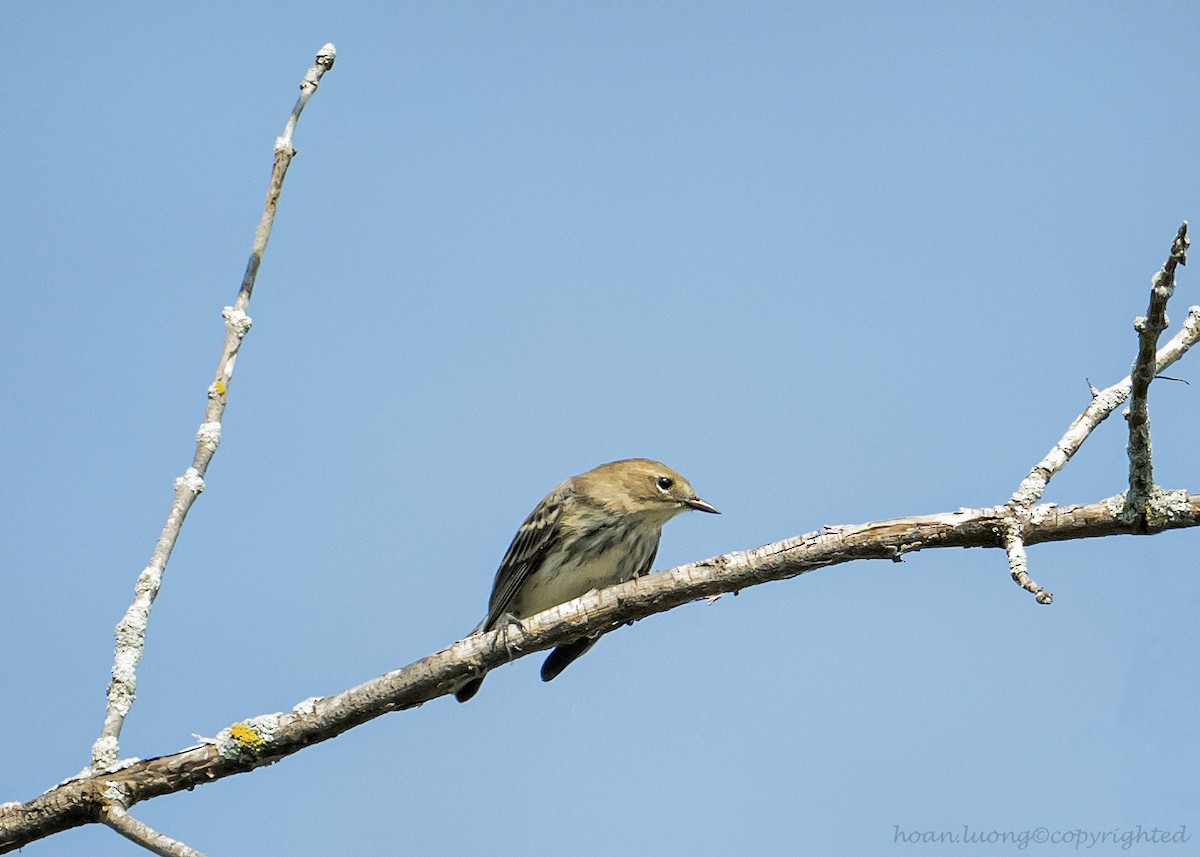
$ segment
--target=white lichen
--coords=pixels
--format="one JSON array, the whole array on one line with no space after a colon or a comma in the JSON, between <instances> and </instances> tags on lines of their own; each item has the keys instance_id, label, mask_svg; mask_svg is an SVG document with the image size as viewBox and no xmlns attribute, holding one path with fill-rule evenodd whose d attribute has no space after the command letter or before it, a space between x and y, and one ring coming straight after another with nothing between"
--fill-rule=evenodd
<instances>
[{"instance_id":1,"label":"white lichen","mask_svg":"<svg viewBox=\"0 0 1200 857\"><path fill-rule=\"evenodd\" d=\"M224 307L222 313L228 327L239 339L244 337L250 329L252 325L252 320L247 313L242 310L232 307Z\"/></svg>"},{"instance_id":2,"label":"white lichen","mask_svg":"<svg viewBox=\"0 0 1200 857\"><path fill-rule=\"evenodd\" d=\"M199 447L211 453L215 452L219 444L221 436L221 424L216 421L206 421L200 425L197 431L196 440Z\"/></svg>"},{"instance_id":3,"label":"white lichen","mask_svg":"<svg viewBox=\"0 0 1200 857\"><path fill-rule=\"evenodd\" d=\"M182 476L176 479L175 484L177 492L180 488L184 488L193 494L198 495L204 491L204 480L195 467L189 467Z\"/></svg>"}]
</instances>

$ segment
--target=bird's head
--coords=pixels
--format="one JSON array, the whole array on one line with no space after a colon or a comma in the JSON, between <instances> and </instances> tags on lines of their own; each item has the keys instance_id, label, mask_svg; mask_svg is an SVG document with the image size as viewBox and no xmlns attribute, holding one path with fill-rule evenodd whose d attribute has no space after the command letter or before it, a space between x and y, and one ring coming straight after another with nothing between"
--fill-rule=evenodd
<instances>
[{"instance_id":1,"label":"bird's head","mask_svg":"<svg viewBox=\"0 0 1200 857\"><path fill-rule=\"evenodd\" d=\"M575 478L577 487L607 507L642 516L664 523L681 512L691 509L718 514L716 507L699 498L693 487L681 474L664 464L650 459L634 458L604 464Z\"/></svg>"}]
</instances>

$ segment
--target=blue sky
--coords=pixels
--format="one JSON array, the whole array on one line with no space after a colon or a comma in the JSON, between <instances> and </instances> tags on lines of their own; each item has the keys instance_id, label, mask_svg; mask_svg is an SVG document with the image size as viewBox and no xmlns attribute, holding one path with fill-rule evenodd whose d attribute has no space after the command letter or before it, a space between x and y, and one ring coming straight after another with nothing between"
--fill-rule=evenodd
<instances>
[{"instance_id":1,"label":"blue sky","mask_svg":"<svg viewBox=\"0 0 1200 857\"><path fill-rule=\"evenodd\" d=\"M659 568L838 524L1002 503L1087 403L1085 377L1104 387L1128 373L1150 282L1181 219L1200 220L1195 164L1197 19L1190 4L468 4L216 4L113 7L31 4L7 11L3 154L8 204L0 208L6 473L0 488L5 693L0 699L0 801L30 798L83 766L101 723L115 623L127 605L191 450L221 342L220 309L234 298L265 192L273 146L316 49L332 40L340 58L305 114L234 381L222 444L172 561L154 615L122 755L167 754L240 719L350 687L465 635L482 615L494 570L520 520L555 482L609 459L649 455L677 467L724 515L683 517L665 528ZM1200 829L1197 805L1197 533L1033 547L1032 575L1056 595L1046 608L1013 585L999 551L924 552L893 563L847 565L667 613L611 635L552 685L538 682L536 656L496 672L469 706L446 699L381 719L267 769L136 807L137 817L211 854L463 854L498 848L666 854L948 853L953 847L896 844L896 831ZM1196 355L1151 391L1156 476L1167 488L1198 488ZM1124 422L1115 415L1050 486L1048 501L1085 503L1117 493L1125 483ZM93 825L28 847L26 855L138 853L114 833ZM1178 323L1198 297L1190 267L1168 314Z\"/></svg>"}]
</instances>

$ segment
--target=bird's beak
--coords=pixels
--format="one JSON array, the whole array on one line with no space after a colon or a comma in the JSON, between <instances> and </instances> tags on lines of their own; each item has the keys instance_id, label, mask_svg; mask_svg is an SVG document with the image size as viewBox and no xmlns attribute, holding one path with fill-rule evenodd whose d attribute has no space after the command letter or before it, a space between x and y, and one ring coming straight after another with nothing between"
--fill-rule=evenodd
<instances>
[{"instance_id":1,"label":"bird's beak","mask_svg":"<svg viewBox=\"0 0 1200 857\"><path fill-rule=\"evenodd\" d=\"M720 514L719 509L697 497L690 499L684 501L685 505L693 509L709 513Z\"/></svg>"}]
</instances>

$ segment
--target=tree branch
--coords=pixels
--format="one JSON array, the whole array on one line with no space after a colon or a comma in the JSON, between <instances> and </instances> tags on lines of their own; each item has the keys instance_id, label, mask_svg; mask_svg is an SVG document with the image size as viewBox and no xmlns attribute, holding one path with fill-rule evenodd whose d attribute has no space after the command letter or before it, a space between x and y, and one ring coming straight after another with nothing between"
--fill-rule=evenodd
<instances>
[{"instance_id":1,"label":"tree branch","mask_svg":"<svg viewBox=\"0 0 1200 857\"><path fill-rule=\"evenodd\" d=\"M26 803L0 805L0 854L57 832L97 820L116 795L124 807L264 766L390 711L411 708L448 693L465 678L522 656L592 633L602 633L692 601L860 559L899 559L903 554L930 548L969 547L1002 548L1011 507L1001 506L836 527L670 569L590 593L506 629L470 637L406 666L333 696L304 700L290 711L259 716L226 728L211 742L162 757L133 761L108 771L71 780ZM1124 534L1151 534L1171 529L1200 526L1200 494L1158 491L1147 504L1145 526L1128 512L1123 494L1087 505L1060 506L1047 504L1031 509L1022 535L1025 545Z\"/></svg>"},{"instance_id":2,"label":"tree branch","mask_svg":"<svg viewBox=\"0 0 1200 857\"><path fill-rule=\"evenodd\" d=\"M1187 236L1188 224L1185 220L1178 230L1172 244L1168 259L1152 279L1152 286L1147 316L1135 319L1134 326L1139 336L1139 348L1131 373L1132 400L1127 415L1129 435L1128 453L1129 461L1129 483L1128 502L1138 513L1143 509L1154 486L1148 406L1148 392L1151 382L1160 371L1157 366L1156 353L1158 338L1168 325L1166 306L1174 291L1176 266L1186 264L1186 252L1190 242Z\"/></svg>"},{"instance_id":3,"label":"tree branch","mask_svg":"<svg viewBox=\"0 0 1200 857\"><path fill-rule=\"evenodd\" d=\"M220 441L222 417L227 403L228 390L240 346L251 325L247 311L255 281L273 224L285 174L295 152L290 145L295 125L304 106L315 90L322 75L334 64L335 48L327 43L318 54L315 65L308 70L301 86L301 94L287 123L284 135L276 140L274 165L264 210L258 227L242 284L234 306L223 308L226 330L215 379L208 389L205 419L197 431L193 464L175 481L175 493L167 517L148 564L137 577L134 600L116 627L114 661L107 696L107 708L101 732L92 748L91 769L101 770L112 766L118 759L120 734L126 717L136 697L136 671L144 651L146 630L152 606L161 587L163 574L191 506L204 488L204 476Z\"/></svg>"}]
</instances>

